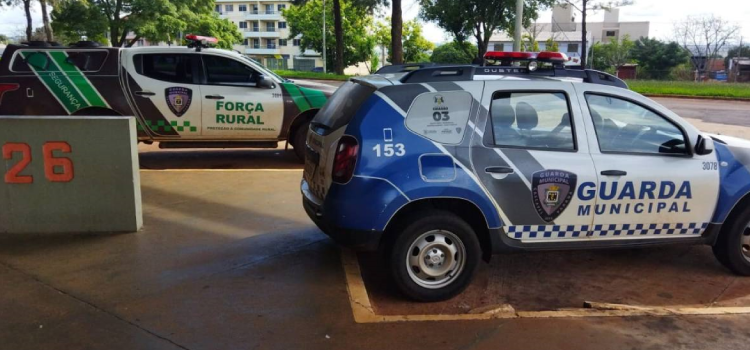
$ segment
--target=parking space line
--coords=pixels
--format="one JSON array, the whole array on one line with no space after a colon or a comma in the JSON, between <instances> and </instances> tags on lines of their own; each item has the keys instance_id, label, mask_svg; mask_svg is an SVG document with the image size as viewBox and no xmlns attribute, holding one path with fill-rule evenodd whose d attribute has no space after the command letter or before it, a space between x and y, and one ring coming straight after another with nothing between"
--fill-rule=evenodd
<instances>
[{"instance_id":1,"label":"parking space line","mask_svg":"<svg viewBox=\"0 0 750 350\"><path fill-rule=\"evenodd\" d=\"M341 258L345 274L349 299L355 322L360 323L376 323L422 321L456 321L524 318L568 318L591 317L622 317L645 316L728 315L750 314L750 307L675 306L663 307L639 306L593 302L584 302L584 308L561 309L541 311L514 311L512 307L508 306L492 309L482 313L470 314L433 314L411 315L377 315L372 305L363 280L356 253L348 249L341 249Z\"/></svg>"}]
</instances>

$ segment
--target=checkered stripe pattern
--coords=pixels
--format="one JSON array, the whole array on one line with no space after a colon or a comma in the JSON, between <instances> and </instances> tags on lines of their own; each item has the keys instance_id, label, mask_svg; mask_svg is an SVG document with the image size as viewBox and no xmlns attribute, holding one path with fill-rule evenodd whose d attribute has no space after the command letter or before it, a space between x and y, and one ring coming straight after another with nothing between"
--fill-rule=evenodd
<instances>
[{"instance_id":1,"label":"checkered stripe pattern","mask_svg":"<svg viewBox=\"0 0 750 350\"><path fill-rule=\"evenodd\" d=\"M505 232L509 237L517 239L549 239L591 237L608 237L645 235L650 236L663 235L667 236L672 235L700 235L707 227L709 223L667 223L665 224L630 224L588 225L529 225L505 226Z\"/></svg>"},{"instance_id":2,"label":"checkered stripe pattern","mask_svg":"<svg viewBox=\"0 0 750 350\"><path fill-rule=\"evenodd\" d=\"M165 120L159 120L154 123L154 122L150 120L146 120L146 125L152 130L156 132L163 130L164 131L170 131L173 129L182 132L182 131L197 132L197 126L191 126L190 121L183 121L181 125L178 121L172 121L168 124ZM138 126L138 130L143 130L142 126L139 122Z\"/></svg>"}]
</instances>

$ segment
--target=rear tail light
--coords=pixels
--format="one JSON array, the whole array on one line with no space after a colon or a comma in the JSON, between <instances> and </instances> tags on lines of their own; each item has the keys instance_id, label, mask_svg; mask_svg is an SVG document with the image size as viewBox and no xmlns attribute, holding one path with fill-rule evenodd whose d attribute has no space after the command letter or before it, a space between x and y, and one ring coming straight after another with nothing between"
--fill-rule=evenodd
<instances>
[{"instance_id":1,"label":"rear tail light","mask_svg":"<svg viewBox=\"0 0 750 350\"><path fill-rule=\"evenodd\" d=\"M344 135L340 140L337 147L333 164L332 181L338 183L347 183L352 177L356 163L359 147L357 140L350 136Z\"/></svg>"}]
</instances>

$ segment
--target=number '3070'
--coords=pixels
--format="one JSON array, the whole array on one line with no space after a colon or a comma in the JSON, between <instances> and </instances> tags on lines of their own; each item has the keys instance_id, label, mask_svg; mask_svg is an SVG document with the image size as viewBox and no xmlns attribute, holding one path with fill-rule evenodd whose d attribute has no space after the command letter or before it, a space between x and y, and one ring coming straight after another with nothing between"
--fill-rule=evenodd
<instances>
[{"instance_id":1,"label":"number '3070'","mask_svg":"<svg viewBox=\"0 0 750 350\"><path fill-rule=\"evenodd\" d=\"M405 149L404 144L400 143L393 144L389 143L383 144L377 144L372 148L376 155L376 157L382 157L380 156L391 157L395 156L399 157L405 155Z\"/></svg>"}]
</instances>

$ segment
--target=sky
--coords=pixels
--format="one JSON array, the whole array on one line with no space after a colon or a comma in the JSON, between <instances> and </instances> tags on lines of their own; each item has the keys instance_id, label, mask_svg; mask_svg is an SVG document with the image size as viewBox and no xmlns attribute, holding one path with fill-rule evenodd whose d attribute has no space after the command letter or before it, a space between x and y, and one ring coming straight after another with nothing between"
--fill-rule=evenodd
<instances>
[{"instance_id":1,"label":"sky","mask_svg":"<svg viewBox=\"0 0 750 350\"><path fill-rule=\"evenodd\" d=\"M650 21L650 36L659 39L670 39L674 23L692 15L699 15L712 13L743 27L741 33L744 38L745 42L750 42L750 0L713 0L709 1L701 0L634 0L634 4L620 9L620 21ZM23 35L25 28L25 16L21 7L6 9L0 9L0 34L5 34L9 36ZM438 27L431 23L423 23L423 35L429 40L435 43L441 43L451 40L450 36ZM405 20L410 20L418 17L420 7L417 0L403 0L402 9ZM38 3L34 1L34 8L32 12L34 27L41 26L41 15ZM551 10L539 13L539 22L550 22ZM589 16L591 22L603 21L602 11ZM381 17L389 16L391 8L380 10Z\"/></svg>"}]
</instances>

